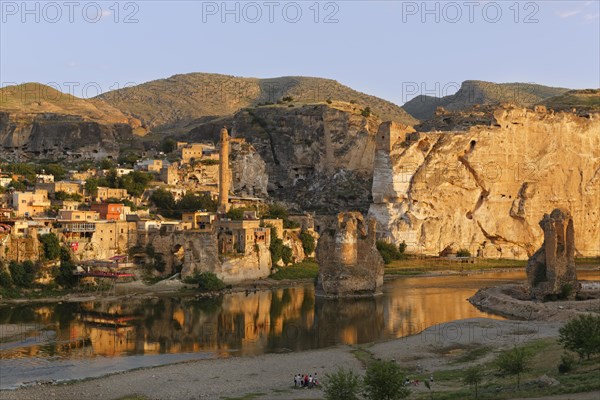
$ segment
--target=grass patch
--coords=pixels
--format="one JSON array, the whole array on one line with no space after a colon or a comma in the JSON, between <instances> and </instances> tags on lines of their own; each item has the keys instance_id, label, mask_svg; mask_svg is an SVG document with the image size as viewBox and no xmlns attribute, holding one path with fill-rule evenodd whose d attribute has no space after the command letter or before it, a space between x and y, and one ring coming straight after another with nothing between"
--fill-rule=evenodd
<instances>
[{"instance_id":1,"label":"grass patch","mask_svg":"<svg viewBox=\"0 0 600 400\"><path fill-rule=\"evenodd\" d=\"M388 275L416 274L420 273L451 270L462 271L489 269L525 268L528 260L501 259L480 259L476 258L470 259L474 262L463 262L434 257L418 258L410 257L403 260L396 260L387 265L384 272Z\"/></svg>"},{"instance_id":2,"label":"grass patch","mask_svg":"<svg viewBox=\"0 0 600 400\"><path fill-rule=\"evenodd\" d=\"M367 367L371 362L375 361L374 355L369 351L366 349L362 347L358 347L352 350L351 351L351 352L356 359L362 364L363 368L367 368Z\"/></svg>"},{"instance_id":3,"label":"grass patch","mask_svg":"<svg viewBox=\"0 0 600 400\"><path fill-rule=\"evenodd\" d=\"M289 267L283 267L279 269L279 271L269 277L276 280L291 279L313 279L317 277L318 273L318 264L312 261L305 261L295 264Z\"/></svg>"},{"instance_id":4,"label":"grass patch","mask_svg":"<svg viewBox=\"0 0 600 400\"><path fill-rule=\"evenodd\" d=\"M488 346L480 346L468 350L461 355L455 360L452 361L451 364L469 363L479 359L490 353L492 350L492 348Z\"/></svg>"}]
</instances>

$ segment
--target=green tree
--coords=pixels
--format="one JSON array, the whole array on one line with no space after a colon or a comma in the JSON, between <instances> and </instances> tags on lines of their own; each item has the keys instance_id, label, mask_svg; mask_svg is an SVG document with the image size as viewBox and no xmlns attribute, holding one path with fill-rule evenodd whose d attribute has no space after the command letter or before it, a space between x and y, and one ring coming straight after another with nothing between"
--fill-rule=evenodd
<instances>
[{"instance_id":1,"label":"green tree","mask_svg":"<svg viewBox=\"0 0 600 400\"><path fill-rule=\"evenodd\" d=\"M383 259L385 264L388 264L395 260L398 260L402 258L402 256L397 247L391 243L381 240L376 241L376 246Z\"/></svg>"},{"instance_id":2,"label":"green tree","mask_svg":"<svg viewBox=\"0 0 600 400\"><path fill-rule=\"evenodd\" d=\"M325 375L325 380L323 384L325 399L328 400L358 400L359 398L358 394L360 387L360 377L350 369L346 370L342 368L338 368L335 372Z\"/></svg>"},{"instance_id":3,"label":"green tree","mask_svg":"<svg viewBox=\"0 0 600 400\"><path fill-rule=\"evenodd\" d=\"M166 213L172 213L175 208L176 203L172 193L162 188L160 188L151 193L150 200L155 206L161 214Z\"/></svg>"},{"instance_id":4,"label":"green tree","mask_svg":"<svg viewBox=\"0 0 600 400\"><path fill-rule=\"evenodd\" d=\"M266 218L275 219L281 219L285 220L288 219L288 210L283 205L276 203L270 205L264 217Z\"/></svg>"},{"instance_id":5,"label":"green tree","mask_svg":"<svg viewBox=\"0 0 600 400\"><path fill-rule=\"evenodd\" d=\"M475 398L478 398L478 386L483 379L483 374L480 366L475 366L467 369L464 374L463 381L470 386L474 387Z\"/></svg>"},{"instance_id":6,"label":"green tree","mask_svg":"<svg viewBox=\"0 0 600 400\"><path fill-rule=\"evenodd\" d=\"M361 115L364 117L369 117L371 114L371 110L369 106L368 106L361 110Z\"/></svg>"},{"instance_id":7,"label":"green tree","mask_svg":"<svg viewBox=\"0 0 600 400\"><path fill-rule=\"evenodd\" d=\"M57 236L53 232L48 234L40 235L38 239L41 242L43 247L44 259L49 260L55 260L59 258L61 254L61 248L59 240Z\"/></svg>"},{"instance_id":8,"label":"green tree","mask_svg":"<svg viewBox=\"0 0 600 400\"><path fill-rule=\"evenodd\" d=\"M0 271L0 287L9 288L13 287L13 281L11 276L9 272L5 270L1 270L3 271Z\"/></svg>"},{"instance_id":9,"label":"green tree","mask_svg":"<svg viewBox=\"0 0 600 400\"><path fill-rule=\"evenodd\" d=\"M27 186L24 182L12 180L8 185L9 188L12 188L17 191L25 191L27 187Z\"/></svg>"},{"instance_id":10,"label":"green tree","mask_svg":"<svg viewBox=\"0 0 600 400\"><path fill-rule=\"evenodd\" d=\"M404 376L399 366L393 361L374 361L368 366L363 382L363 393L366 398L370 400L395 400L405 398L410 394L409 389L404 386Z\"/></svg>"},{"instance_id":11,"label":"green tree","mask_svg":"<svg viewBox=\"0 0 600 400\"><path fill-rule=\"evenodd\" d=\"M66 170L62 165L54 163L50 163L42 166L37 167L37 172L40 173L43 171L47 174L53 175L55 181L59 181L64 179L66 175Z\"/></svg>"},{"instance_id":12,"label":"green tree","mask_svg":"<svg viewBox=\"0 0 600 400\"><path fill-rule=\"evenodd\" d=\"M291 248L287 246L283 245L281 253L281 258L284 264L288 265L293 262L293 252Z\"/></svg>"},{"instance_id":13,"label":"green tree","mask_svg":"<svg viewBox=\"0 0 600 400\"><path fill-rule=\"evenodd\" d=\"M407 243L406 245L405 241L402 241L398 246L398 250L400 254L405 254L406 249L407 247Z\"/></svg>"},{"instance_id":14,"label":"green tree","mask_svg":"<svg viewBox=\"0 0 600 400\"><path fill-rule=\"evenodd\" d=\"M118 187L126 189L129 194L133 196L141 196L148 185L152 180L152 175L144 172L138 171L133 171L133 172L118 178L116 183Z\"/></svg>"},{"instance_id":15,"label":"green tree","mask_svg":"<svg viewBox=\"0 0 600 400\"><path fill-rule=\"evenodd\" d=\"M207 291L212 292L223 290L225 286L224 282L215 274L211 272L201 272L195 271L191 277L184 279L184 282L190 284L197 284L199 289L203 291Z\"/></svg>"},{"instance_id":16,"label":"green tree","mask_svg":"<svg viewBox=\"0 0 600 400\"><path fill-rule=\"evenodd\" d=\"M226 213L226 217L232 220L242 220L244 215L244 211L240 208L234 208L236 209L231 209Z\"/></svg>"},{"instance_id":17,"label":"green tree","mask_svg":"<svg viewBox=\"0 0 600 400\"><path fill-rule=\"evenodd\" d=\"M600 316L589 314L584 314L576 317L567 322L564 326L559 329L559 341L565 349L570 350L578 354L580 358L586 356L589 361L591 355L600 354Z\"/></svg>"},{"instance_id":18,"label":"green tree","mask_svg":"<svg viewBox=\"0 0 600 400\"><path fill-rule=\"evenodd\" d=\"M97 196L99 183L98 179L94 178L88 178L85 183L84 187L87 194L93 197Z\"/></svg>"},{"instance_id":19,"label":"green tree","mask_svg":"<svg viewBox=\"0 0 600 400\"><path fill-rule=\"evenodd\" d=\"M176 148L177 147L176 142L174 139L170 138L165 138L167 139L164 139L161 145L161 147L162 151L166 154L173 152Z\"/></svg>"},{"instance_id":20,"label":"green tree","mask_svg":"<svg viewBox=\"0 0 600 400\"><path fill-rule=\"evenodd\" d=\"M520 380L521 374L527 370L529 366L530 355L528 353L524 348L516 348L502 352L497 358L495 363L498 370L502 375L517 375L517 389L520 389Z\"/></svg>"},{"instance_id":21,"label":"green tree","mask_svg":"<svg viewBox=\"0 0 600 400\"><path fill-rule=\"evenodd\" d=\"M308 256L314 252L316 246L314 237L309 233L307 231L303 230L300 234L300 238L305 255Z\"/></svg>"},{"instance_id":22,"label":"green tree","mask_svg":"<svg viewBox=\"0 0 600 400\"><path fill-rule=\"evenodd\" d=\"M463 249L459 249L456 254L457 257L470 257L471 255L470 251L468 249L464 249L463 247Z\"/></svg>"},{"instance_id":23,"label":"green tree","mask_svg":"<svg viewBox=\"0 0 600 400\"><path fill-rule=\"evenodd\" d=\"M73 273L76 269L76 265L69 261L61 261L61 265L54 271L55 280L58 284L64 287L73 287L77 281L77 277Z\"/></svg>"},{"instance_id":24,"label":"green tree","mask_svg":"<svg viewBox=\"0 0 600 400\"><path fill-rule=\"evenodd\" d=\"M26 288L31 287L36 276L37 272L39 268L31 261L26 261L22 263L19 263L15 261L11 261L9 264L9 270L13 281L15 285Z\"/></svg>"}]
</instances>

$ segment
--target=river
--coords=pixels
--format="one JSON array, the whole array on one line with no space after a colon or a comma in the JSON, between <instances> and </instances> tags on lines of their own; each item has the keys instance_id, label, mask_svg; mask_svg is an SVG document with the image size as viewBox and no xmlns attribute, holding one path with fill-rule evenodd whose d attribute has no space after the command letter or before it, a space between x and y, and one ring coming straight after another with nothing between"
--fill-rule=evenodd
<instances>
[{"instance_id":1,"label":"river","mask_svg":"<svg viewBox=\"0 0 600 400\"><path fill-rule=\"evenodd\" d=\"M182 361L220 357L249 356L272 352L300 351L344 344L359 344L412 335L438 323L475 317L502 318L478 310L465 300L482 287L525 280L524 271L476 274L467 276L453 275L424 277L404 277L386 282L382 295L375 298L348 300L326 300L315 296L313 285L300 285L295 287L227 294L215 299L200 299L185 297L128 298L113 302L95 301L84 303L70 303L14 305L0 308L0 389L14 388L28 383L52 380L82 379L135 368L153 366ZM597 279L597 273L580 275L582 279Z\"/></svg>"}]
</instances>

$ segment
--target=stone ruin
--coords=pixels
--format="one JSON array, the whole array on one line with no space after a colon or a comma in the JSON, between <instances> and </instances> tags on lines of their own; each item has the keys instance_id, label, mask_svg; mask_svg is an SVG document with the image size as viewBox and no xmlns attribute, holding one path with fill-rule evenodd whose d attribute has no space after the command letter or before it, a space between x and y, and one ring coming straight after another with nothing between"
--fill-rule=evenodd
<instances>
[{"instance_id":1,"label":"stone ruin","mask_svg":"<svg viewBox=\"0 0 600 400\"><path fill-rule=\"evenodd\" d=\"M573 220L571 215L567 210L555 209L549 215L545 214L540 224L544 234L544 241L541 247L529 260L526 269L530 292L533 299L544 300L553 298L574 299L579 288L574 260L575 245Z\"/></svg>"},{"instance_id":2,"label":"stone ruin","mask_svg":"<svg viewBox=\"0 0 600 400\"><path fill-rule=\"evenodd\" d=\"M372 219L366 221L360 212L344 212L326 221L317 246L316 255L319 266L319 273L317 285L317 294L329 297L351 297L370 296L380 293L383 284L384 266L383 260L376 247L376 221Z\"/></svg>"}]
</instances>

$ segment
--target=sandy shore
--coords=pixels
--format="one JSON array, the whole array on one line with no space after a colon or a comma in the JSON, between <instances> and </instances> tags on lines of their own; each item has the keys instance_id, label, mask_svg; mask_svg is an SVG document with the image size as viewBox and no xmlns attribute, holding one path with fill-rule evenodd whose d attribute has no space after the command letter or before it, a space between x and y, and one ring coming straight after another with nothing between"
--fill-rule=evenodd
<instances>
[{"instance_id":1,"label":"sandy shore","mask_svg":"<svg viewBox=\"0 0 600 400\"><path fill-rule=\"evenodd\" d=\"M488 346L498 349L506 348L532 340L556 336L562 322L501 321L489 319L468 319L433 326L416 335L375 344L370 346L343 346L327 349L285 354L268 354L259 356L197 361L132 371L69 384L41 385L16 390L0 392L0 398L7 400L26 399L44 399L78 400L87 399L102 400L117 399L127 395L140 394L152 399L219 399L225 397L242 397L250 393L262 393L256 399L322 399L321 390L293 390L292 385L293 376L297 373L316 373L321 377L341 366L362 372L362 364L352 351L365 348L374 358L394 359L405 367L435 376L436 371L445 369L452 358L452 349L468 346ZM495 356L493 352L477 362L486 362ZM426 390L422 387L415 390Z\"/></svg>"}]
</instances>

